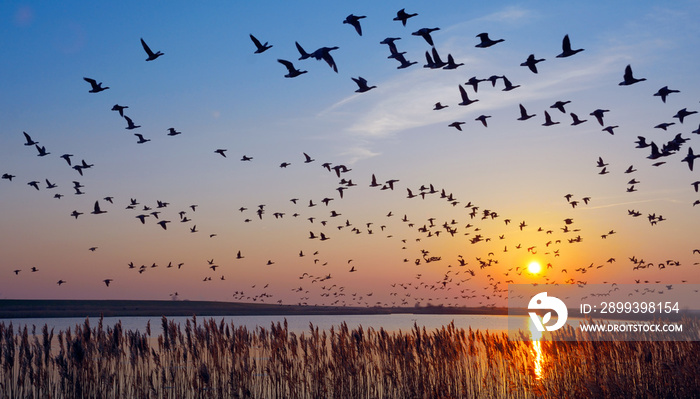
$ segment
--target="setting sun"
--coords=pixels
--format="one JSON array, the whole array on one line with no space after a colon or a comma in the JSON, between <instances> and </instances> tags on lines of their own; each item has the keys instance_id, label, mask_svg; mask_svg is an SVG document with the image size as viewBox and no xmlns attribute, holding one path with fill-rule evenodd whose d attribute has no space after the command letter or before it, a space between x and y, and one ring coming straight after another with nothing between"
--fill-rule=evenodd
<instances>
[{"instance_id":1,"label":"setting sun","mask_svg":"<svg viewBox=\"0 0 700 399\"><path fill-rule=\"evenodd\" d=\"M537 261L533 261L529 263L527 267L528 272L532 274L537 274L541 271L542 267L541 266Z\"/></svg>"}]
</instances>

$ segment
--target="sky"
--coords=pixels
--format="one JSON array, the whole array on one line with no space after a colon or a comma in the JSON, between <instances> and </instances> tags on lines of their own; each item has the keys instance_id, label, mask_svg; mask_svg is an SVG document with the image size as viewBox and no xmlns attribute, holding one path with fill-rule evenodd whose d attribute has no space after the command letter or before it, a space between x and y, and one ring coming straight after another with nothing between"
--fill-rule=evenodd
<instances>
[{"instance_id":1,"label":"sky","mask_svg":"<svg viewBox=\"0 0 700 399\"><path fill-rule=\"evenodd\" d=\"M698 283L700 206L692 205L700 196L691 183L700 180L700 164L691 171L686 158L691 147L700 154L699 115L676 118L678 110L700 111L697 69L700 32L693 18L700 10L699 2L551 2L342 2L139 2L108 3L7 1L0 4L0 173L15 177L0 180L0 299L108 299L203 300L349 306L505 306L507 284ZM659 159L649 159L651 148L636 148L639 135L661 147L679 135L688 141ZM425 68L426 54L434 48L444 62L450 54L460 67L450 70ZM330 46L337 73L324 60L301 59L295 41L308 52ZM390 36L412 66L401 69L382 40ZM467 80L506 76L516 88L506 92L504 78L480 83L476 92ZM305 73L291 79L278 59L288 60ZM486 48L476 47L481 32L503 41ZM578 54L559 59L565 34ZM521 65L531 53L541 60L536 74ZM362 35L343 21L350 13L361 17ZM148 62L139 39L164 55ZM84 77L94 79L110 89L93 94ZM641 82L621 86L626 65ZM273 46L257 55L250 34ZM352 79L361 77L375 88L361 94ZM433 46L412 32L432 27ZM402 8L416 15L403 24L393 19ZM23 131L49 153L44 156L24 139ZM460 84L475 103L461 107ZM115 104L139 127L129 131ZM674 90L664 102L655 93L664 86ZM545 268L537 274L525 270L533 260ZM590 112L605 109L602 127ZM557 101L568 101L564 113L550 107ZM521 122L519 103L534 117ZM545 110L557 124L543 127ZM80 175L73 165L93 164ZM585 122L572 127L572 112ZM486 127L475 118L488 115ZM72 154L70 167L61 154ZM92 214L96 201L103 214ZM673 122L665 131L654 126ZM461 131L448 125L462 121ZM139 144L135 132L149 141ZM182 134L169 137L169 127ZM613 135L601 130L614 125Z\"/></svg>"}]
</instances>

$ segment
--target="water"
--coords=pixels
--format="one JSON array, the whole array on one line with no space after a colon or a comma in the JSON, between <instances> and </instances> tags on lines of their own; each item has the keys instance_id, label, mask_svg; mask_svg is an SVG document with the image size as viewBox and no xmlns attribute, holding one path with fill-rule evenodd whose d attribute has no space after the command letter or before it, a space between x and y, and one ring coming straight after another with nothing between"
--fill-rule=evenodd
<instances>
[{"instance_id":1,"label":"water","mask_svg":"<svg viewBox=\"0 0 700 399\"><path fill-rule=\"evenodd\" d=\"M272 323L282 323L286 320L290 331L296 333L309 332L309 322L321 330L328 330L332 327L337 328L344 321L351 330L361 325L365 328L371 327L377 330L381 328L391 332L406 331L411 330L415 324L428 330L438 329L454 321L455 327L459 328L495 332L508 332L508 316L500 315L450 315L410 314L384 314L382 315L325 315L225 316L197 317L198 323L206 319L213 318L218 324L223 319L226 324L232 323L236 326L244 326L250 330L260 327L269 328ZM73 328L78 324L83 324L86 318L23 318L21 319L0 319L6 325L12 323L15 328L27 326L31 330L33 324L40 331L45 323L49 329L54 328L56 332ZM104 328L111 327L121 320L123 330L137 330L142 333L146 331L147 324L150 320L152 334L156 335L162 332L160 317L104 317L103 323ZM173 321L184 328L185 322L191 317L168 317L168 321ZM96 327L100 318L90 318L90 327ZM523 316L523 326L526 326L528 318Z\"/></svg>"}]
</instances>

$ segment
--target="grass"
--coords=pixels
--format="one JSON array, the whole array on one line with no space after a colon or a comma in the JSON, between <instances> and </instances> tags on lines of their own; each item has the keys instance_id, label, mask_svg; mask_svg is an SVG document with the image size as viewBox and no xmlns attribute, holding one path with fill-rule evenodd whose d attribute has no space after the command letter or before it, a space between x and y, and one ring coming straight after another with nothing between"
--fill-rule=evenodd
<instances>
[{"instance_id":1,"label":"grass","mask_svg":"<svg viewBox=\"0 0 700 399\"><path fill-rule=\"evenodd\" d=\"M123 330L120 323L111 328L104 328L101 320L93 327L88 319L71 330L54 333L44 326L41 332L26 328L15 331L12 325L0 324L0 398L376 398L470 398L475 397L542 398L589 397L691 397L700 391L700 342L553 342L509 341L506 334L457 329L451 324L429 332L416 326L410 331L391 332L362 328L350 329L344 324L324 332L310 324L308 331L298 335L288 330L286 322L252 330L209 319L201 321L194 317L181 326L163 317L159 334L152 334L150 324L145 332Z\"/></svg>"}]
</instances>

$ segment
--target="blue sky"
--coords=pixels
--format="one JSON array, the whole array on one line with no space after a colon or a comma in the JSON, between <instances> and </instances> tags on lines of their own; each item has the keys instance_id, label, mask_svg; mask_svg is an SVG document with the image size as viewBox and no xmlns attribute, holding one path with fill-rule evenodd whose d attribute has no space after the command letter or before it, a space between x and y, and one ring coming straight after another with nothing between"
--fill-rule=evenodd
<instances>
[{"instance_id":1,"label":"blue sky","mask_svg":"<svg viewBox=\"0 0 700 399\"><path fill-rule=\"evenodd\" d=\"M173 292L186 299L233 300L235 291L270 302L362 305L407 303L492 304L494 300L463 298L473 288L498 294L513 274L504 274L532 260L553 264L544 276L517 275L514 282L619 281L695 282L698 211L691 203L700 198L690 184L700 178L681 161L691 146L700 154L695 131L700 117L691 114L683 124L671 117L682 108L698 110L697 47L700 35L693 19L699 4L690 1L660 6L653 2L599 2L576 5L548 2L473 4L449 1L430 5L417 2L255 3L210 2L203 6L185 2L100 4L25 2L4 2L0 7L1 87L0 172L18 176L0 183L0 298L106 298L168 299ZM652 167L648 149L635 149L637 135L662 145L678 133L690 140L662 166ZM431 34L442 60L450 53L462 66L453 71L422 68L429 45L411 32L425 27L441 29ZM164 232L151 217L144 226L126 206L132 197L152 208L158 199L172 204L162 214L172 222ZM461 107L458 86L473 76L483 78L505 75L520 88L507 92L486 82L467 93L479 102ZM298 279L305 272L315 276L333 275L331 281L347 293L374 292L371 303L349 295L326 297L308 278ZM323 61L299 60L295 40L309 52L324 46L339 46L332 54L339 68L336 74ZM406 199L406 194L430 183L457 198L454 206L436 197ZM353 169L342 176L358 184L339 198L337 177L320 166L324 161ZM417 229L431 218L439 224L455 220L459 233L428 237ZM400 36L395 45L417 64L400 71L381 39ZM631 256L655 263L678 260L680 268L632 270ZM81 177L59 157L66 152L96 165ZM588 122L570 127L571 117L548 107L557 100L570 100L566 108ZM437 291L445 276L474 268L477 275L457 286L457 279ZM471 219L467 203L499 213L495 220ZM602 131L589 112L606 108L605 125L617 125L614 136ZM277 58L289 60L308 73L289 80ZM582 53L558 60L565 33ZM115 104L128 105L124 112L142 127L129 132L125 120L110 108ZM627 64L645 82L618 87ZM44 158L24 143L23 130L52 153ZM368 187L372 173L381 181L400 179L393 191ZM363 37L342 21L349 14L362 15ZM519 65L531 54L543 59L537 75ZM560 270L603 263L606 268L571 276ZM488 48L474 48L482 31L503 42ZM401 7L418 14L404 26L392 19ZM149 63L138 39L166 54ZM359 94L351 78L361 76L378 88ZM102 82L111 89L91 94L83 76ZM664 85L679 90L664 102L651 95ZM390 284L421 284L410 299ZM590 204L572 208L563 196L592 197ZM249 33L274 47L256 55ZM416 266L423 249L442 260ZM332 240L320 242L307 239L310 231L326 233ZM576 234L560 232L565 218L573 218ZM517 122L519 103L536 117ZM330 206L307 207L309 199L318 203L325 197L334 198ZM73 179L84 184L86 195L73 195ZM480 269L477 258L499 260L488 269ZM140 274L125 265L159 265ZM608 163L609 174L599 176L598 156ZM652 226L645 216L662 214L667 220ZM108 213L89 216L96 199ZM543 128L545 109L559 125ZM177 212L199 205L182 223ZM665 132L653 127L661 122L677 122ZM455 121L465 121L462 133L446 125ZM168 262L185 263L181 270L164 269ZM490 241L471 244L469 240L480 233ZM183 133L175 138L165 135L171 126ZM261 203L266 205L262 221L254 211ZM488 114L488 128L473 119ZM137 145L134 132L152 141ZM39 191L26 184L33 179L42 182ZM637 219L627 215L631 208L645 214ZM206 261L213 259L221 267L212 271ZM227 149L227 159L213 152L217 148ZM60 186L46 190L45 178ZM553 230L551 240L536 229ZM434 112L438 100L449 108ZM305 165L303 151L316 160ZM633 177L637 191L626 192ZM344 215L330 220L330 209ZM115 280L109 288L101 282L109 277ZM86 213L75 221L72 210ZM249 255L236 261L238 249ZM458 254L469 264L459 268ZM101 199L113 195L114 206ZM406 214L414 227L399 219ZM632 164L636 173L622 173ZM579 234L582 242L567 243ZM618 233L601 239L611 229Z\"/></svg>"}]
</instances>

